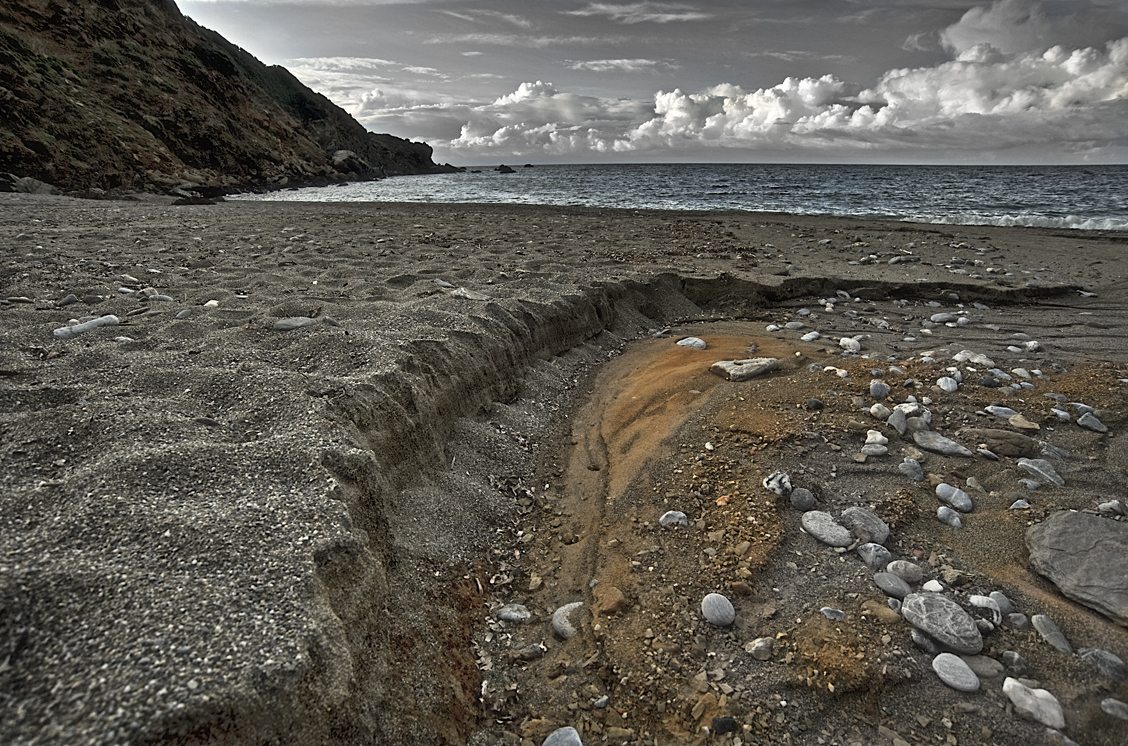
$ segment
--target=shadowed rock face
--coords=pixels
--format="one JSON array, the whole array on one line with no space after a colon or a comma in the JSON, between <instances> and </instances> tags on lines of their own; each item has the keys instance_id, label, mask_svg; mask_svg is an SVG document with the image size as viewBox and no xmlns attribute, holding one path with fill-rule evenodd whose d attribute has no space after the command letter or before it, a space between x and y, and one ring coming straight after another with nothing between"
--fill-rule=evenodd
<instances>
[{"instance_id":1,"label":"shadowed rock face","mask_svg":"<svg viewBox=\"0 0 1128 746\"><path fill-rule=\"evenodd\" d=\"M429 146L369 132L344 111L305 86L280 66L267 66L220 36L183 16L171 0L101 0L97 2L32 0L0 6L0 171L34 177L70 191L156 188L186 183L217 191L238 186L280 186L293 183L324 184L344 180L447 170L434 165Z\"/></svg>"}]
</instances>

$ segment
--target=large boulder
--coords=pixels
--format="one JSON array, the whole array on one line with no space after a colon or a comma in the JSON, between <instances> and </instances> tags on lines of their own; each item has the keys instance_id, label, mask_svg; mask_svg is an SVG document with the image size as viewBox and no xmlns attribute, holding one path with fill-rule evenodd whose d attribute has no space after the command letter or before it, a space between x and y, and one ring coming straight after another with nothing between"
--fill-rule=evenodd
<instances>
[{"instance_id":1,"label":"large boulder","mask_svg":"<svg viewBox=\"0 0 1128 746\"><path fill-rule=\"evenodd\" d=\"M1036 570L1054 582L1064 595L1102 613L1122 625L1128 626L1128 524L1088 514L1060 511L1027 530L1026 539L1030 552L1030 560Z\"/></svg>"}]
</instances>

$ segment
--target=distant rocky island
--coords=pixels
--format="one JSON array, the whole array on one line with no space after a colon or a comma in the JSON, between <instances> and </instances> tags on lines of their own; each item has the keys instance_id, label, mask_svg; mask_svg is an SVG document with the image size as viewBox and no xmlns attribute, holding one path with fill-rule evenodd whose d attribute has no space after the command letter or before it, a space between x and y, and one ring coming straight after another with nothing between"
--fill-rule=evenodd
<instances>
[{"instance_id":1,"label":"distant rocky island","mask_svg":"<svg viewBox=\"0 0 1128 746\"><path fill-rule=\"evenodd\" d=\"M265 65L249 53L181 14L173 0L101 0L97 3L57 0L49 4L17 3L0 5L0 173L45 182L72 194L94 196L137 190L185 189L209 196L237 190L337 183L341 181L458 170L454 166L434 164L430 146L368 131L341 108L301 83L283 67Z\"/></svg>"}]
</instances>

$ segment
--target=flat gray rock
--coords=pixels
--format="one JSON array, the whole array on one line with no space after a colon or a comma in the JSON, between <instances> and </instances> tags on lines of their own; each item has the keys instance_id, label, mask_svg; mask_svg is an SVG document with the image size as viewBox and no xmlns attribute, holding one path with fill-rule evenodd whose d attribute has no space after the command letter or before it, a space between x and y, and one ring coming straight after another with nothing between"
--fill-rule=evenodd
<instances>
[{"instance_id":1,"label":"flat gray rock","mask_svg":"<svg viewBox=\"0 0 1128 746\"><path fill-rule=\"evenodd\" d=\"M288 331L317 324L315 319L308 317L289 317L275 321L272 328L279 331Z\"/></svg>"},{"instance_id":2,"label":"flat gray rock","mask_svg":"<svg viewBox=\"0 0 1128 746\"><path fill-rule=\"evenodd\" d=\"M1036 457L1040 450L1037 441L1029 437L1013 431L997 429L970 429L961 431L960 436L970 441L981 443L996 455L1012 457Z\"/></svg>"},{"instance_id":3,"label":"flat gray rock","mask_svg":"<svg viewBox=\"0 0 1128 746\"><path fill-rule=\"evenodd\" d=\"M973 455L969 449L948 438L929 430L918 430L913 433L913 439L916 444L923 449L944 455L969 457Z\"/></svg>"},{"instance_id":4,"label":"flat gray rock","mask_svg":"<svg viewBox=\"0 0 1128 746\"><path fill-rule=\"evenodd\" d=\"M772 358L754 358L734 361L718 361L711 366L710 371L728 380L738 382L745 381L778 369L778 359Z\"/></svg>"},{"instance_id":5,"label":"flat gray rock","mask_svg":"<svg viewBox=\"0 0 1128 746\"><path fill-rule=\"evenodd\" d=\"M1102 649L1090 648L1082 648L1077 651L1081 658L1099 670L1104 676L1118 683L1128 681L1128 668L1118 656Z\"/></svg>"},{"instance_id":6,"label":"flat gray rock","mask_svg":"<svg viewBox=\"0 0 1128 746\"><path fill-rule=\"evenodd\" d=\"M1088 514L1060 511L1027 530L1026 537L1031 562L1037 571L1054 582L1064 595L1102 613L1122 625L1128 626L1128 524Z\"/></svg>"},{"instance_id":7,"label":"flat gray rock","mask_svg":"<svg viewBox=\"0 0 1128 746\"><path fill-rule=\"evenodd\" d=\"M902 615L910 624L924 632L938 642L956 652L971 655L978 654L983 648L982 636L972 617L956 603L945 596L935 593L914 593L905 598L902 605Z\"/></svg>"},{"instance_id":8,"label":"flat gray rock","mask_svg":"<svg viewBox=\"0 0 1128 746\"><path fill-rule=\"evenodd\" d=\"M854 539L850 531L836 522L829 514L822 511L807 511L801 518L801 525L806 532L825 544L838 547L846 547L852 544Z\"/></svg>"},{"instance_id":9,"label":"flat gray rock","mask_svg":"<svg viewBox=\"0 0 1128 746\"><path fill-rule=\"evenodd\" d=\"M903 599L912 593L912 589L905 580L890 572L877 572L874 576L874 582L886 595L898 599Z\"/></svg>"},{"instance_id":10,"label":"flat gray rock","mask_svg":"<svg viewBox=\"0 0 1128 746\"><path fill-rule=\"evenodd\" d=\"M1082 427L1100 433L1107 433L1108 429L1092 412L1088 412L1077 418L1077 424Z\"/></svg>"},{"instance_id":11,"label":"flat gray rock","mask_svg":"<svg viewBox=\"0 0 1128 746\"><path fill-rule=\"evenodd\" d=\"M1036 479L1045 482L1051 482L1059 486L1064 486L1064 480L1056 471L1050 462L1044 459L1036 459L1020 458L1017 463L1018 467Z\"/></svg>"},{"instance_id":12,"label":"flat gray rock","mask_svg":"<svg viewBox=\"0 0 1128 746\"><path fill-rule=\"evenodd\" d=\"M889 526L873 512L862 507L852 506L845 509L840 516L839 522L848 529L857 538L865 542L872 542L878 544L884 544L889 535Z\"/></svg>"},{"instance_id":13,"label":"flat gray rock","mask_svg":"<svg viewBox=\"0 0 1128 746\"><path fill-rule=\"evenodd\" d=\"M966 662L956 655L949 653L940 653L932 660L932 666L938 677L948 686L959 691L968 692L978 691L980 684L979 678Z\"/></svg>"},{"instance_id":14,"label":"flat gray rock","mask_svg":"<svg viewBox=\"0 0 1128 746\"><path fill-rule=\"evenodd\" d=\"M1070 655L1073 653L1072 647L1058 627L1048 616L1042 615L1035 615L1030 619L1036 631L1052 646L1061 652Z\"/></svg>"}]
</instances>

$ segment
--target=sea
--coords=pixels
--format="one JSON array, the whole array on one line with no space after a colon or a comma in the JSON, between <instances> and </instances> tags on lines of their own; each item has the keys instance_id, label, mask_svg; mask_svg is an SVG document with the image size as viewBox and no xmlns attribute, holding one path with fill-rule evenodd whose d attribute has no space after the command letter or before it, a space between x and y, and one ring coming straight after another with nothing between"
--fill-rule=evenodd
<instances>
[{"instance_id":1,"label":"sea","mask_svg":"<svg viewBox=\"0 0 1128 746\"><path fill-rule=\"evenodd\" d=\"M636 209L715 210L763 211L811 215L829 215L941 224L1050 227L1089 230L1128 230L1128 165L1076 166L955 166L714 164L668 164L512 165L513 173L497 172L494 167L469 168L463 173L394 177L378 181L233 196L237 199L313 201L531 204Z\"/></svg>"}]
</instances>

